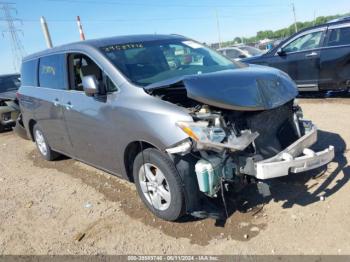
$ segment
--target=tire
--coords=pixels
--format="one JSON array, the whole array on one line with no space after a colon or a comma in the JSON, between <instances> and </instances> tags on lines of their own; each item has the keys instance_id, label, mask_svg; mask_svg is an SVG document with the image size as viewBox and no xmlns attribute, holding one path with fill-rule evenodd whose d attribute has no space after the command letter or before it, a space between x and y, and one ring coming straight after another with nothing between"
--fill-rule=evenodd
<instances>
[{"instance_id":1,"label":"tire","mask_svg":"<svg viewBox=\"0 0 350 262\"><path fill-rule=\"evenodd\" d=\"M148 148L136 156L133 167L133 175L135 184L140 197L149 210L159 218L170 221L175 221L184 215L185 205L185 201L183 184L178 172L174 164L167 155L154 148Z\"/></svg>"},{"instance_id":2,"label":"tire","mask_svg":"<svg viewBox=\"0 0 350 262\"><path fill-rule=\"evenodd\" d=\"M4 131L5 127L4 126L0 124L0 133L2 133Z\"/></svg>"},{"instance_id":3,"label":"tire","mask_svg":"<svg viewBox=\"0 0 350 262\"><path fill-rule=\"evenodd\" d=\"M60 154L52 150L48 143L47 144L47 139L46 139L44 134L38 125L39 124L35 124L35 125L33 128L33 136L39 152L44 159L48 161L52 161L58 158Z\"/></svg>"}]
</instances>

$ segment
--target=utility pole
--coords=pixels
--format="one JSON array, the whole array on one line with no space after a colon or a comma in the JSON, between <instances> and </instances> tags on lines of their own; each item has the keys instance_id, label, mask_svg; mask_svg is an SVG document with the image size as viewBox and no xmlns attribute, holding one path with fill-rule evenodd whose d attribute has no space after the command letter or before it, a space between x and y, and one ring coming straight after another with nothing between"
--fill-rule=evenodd
<instances>
[{"instance_id":1,"label":"utility pole","mask_svg":"<svg viewBox=\"0 0 350 262\"><path fill-rule=\"evenodd\" d=\"M3 17L0 17L0 21L6 22L7 26L7 30L3 30L2 33L4 37L4 33L8 33L10 36L11 47L13 62L13 66L15 71L18 72L19 70L20 65L21 61L25 54L25 51L21 41L18 35L18 32L21 32L23 35L23 31L16 27L15 21L16 22L21 21L21 20L13 17L12 15L12 11L17 12L16 8L14 7L15 3L5 2L0 2L0 11L2 11L2 13Z\"/></svg>"},{"instance_id":2,"label":"utility pole","mask_svg":"<svg viewBox=\"0 0 350 262\"><path fill-rule=\"evenodd\" d=\"M221 48L221 39L220 26L218 14L217 9L215 9L216 17L217 26L218 38L219 48Z\"/></svg>"},{"instance_id":3,"label":"utility pole","mask_svg":"<svg viewBox=\"0 0 350 262\"><path fill-rule=\"evenodd\" d=\"M296 14L294 2L292 2L292 8L294 19L295 32L297 33L298 31L297 22L296 18Z\"/></svg>"},{"instance_id":4,"label":"utility pole","mask_svg":"<svg viewBox=\"0 0 350 262\"><path fill-rule=\"evenodd\" d=\"M314 10L314 15L313 26L317 25L316 24L316 10Z\"/></svg>"},{"instance_id":5,"label":"utility pole","mask_svg":"<svg viewBox=\"0 0 350 262\"><path fill-rule=\"evenodd\" d=\"M46 22L45 17L42 16L40 19L41 24L43 33L45 38L46 43L48 48L52 48L53 46L51 38L49 31L48 26Z\"/></svg>"},{"instance_id":6,"label":"utility pole","mask_svg":"<svg viewBox=\"0 0 350 262\"><path fill-rule=\"evenodd\" d=\"M85 36L81 22L80 17L81 16L77 16L77 23L80 36L80 40L83 40L81 41L85 40Z\"/></svg>"}]
</instances>

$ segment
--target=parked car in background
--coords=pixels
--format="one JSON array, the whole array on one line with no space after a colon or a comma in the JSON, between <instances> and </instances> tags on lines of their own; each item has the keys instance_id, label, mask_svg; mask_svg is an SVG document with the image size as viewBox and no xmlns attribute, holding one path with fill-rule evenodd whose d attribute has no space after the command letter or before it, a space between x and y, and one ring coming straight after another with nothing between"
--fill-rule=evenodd
<instances>
[{"instance_id":1,"label":"parked car in background","mask_svg":"<svg viewBox=\"0 0 350 262\"><path fill-rule=\"evenodd\" d=\"M16 96L17 91L20 86L20 74L9 74L7 75L1 75L0 78L0 132L4 130L5 128L14 126L17 118L20 112Z\"/></svg>"},{"instance_id":2,"label":"parked car in background","mask_svg":"<svg viewBox=\"0 0 350 262\"><path fill-rule=\"evenodd\" d=\"M63 154L134 182L142 200L153 213L166 220L175 220L187 213L202 217L213 212L213 206L206 202L219 197L235 183L268 179L306 171L326 164L334 158L334 149L332 145L319 153L307 148L317 141L317 129L311 122L303 119L301 109L294 101L298 90L288 75L276 69L233 62L199 43L185 37L173 35L136 35L84 41L53 48L24 58L22 68L22 84L18 94L25 128L30 138L35 141L40 154L47 160L52 160Z\"/></svg>"},{"instance_id":3,"label":"parked car in background","mask_svg":"<svg viewBox=\"0 0 350 262\"><path fill-rule=\"evenodd\" d=\"M240 45L238 46L221 48L217 50L220 54L224 55L232 60L236 60L237 61L242 59L247 58L258 56L263 54L264 52L254 47L244 45Z\"/></svg>"},{"instance_id":4,"label":"parked car in background","mask_svg":"<svg viewBox=\"0 0 350 262\"><path fill-rule=\"evenodd\" d=\"M300 91L347 91L350 86L350 18L344 18L335 20L325 24L302 30L287 39L270 51L262 56L244 59L244 62L255 64L265 65L277 68L289 74L296 83Z\"/></svg>"}]
</instances>

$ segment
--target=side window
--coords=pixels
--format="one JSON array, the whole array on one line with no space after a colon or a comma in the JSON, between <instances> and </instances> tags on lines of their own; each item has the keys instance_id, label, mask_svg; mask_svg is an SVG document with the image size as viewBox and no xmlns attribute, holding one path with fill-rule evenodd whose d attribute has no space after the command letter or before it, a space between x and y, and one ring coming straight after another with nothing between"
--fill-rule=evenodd
<instances>
[{"instance_id":1,"label":"side window","mask_svg":"<svg viewBox=\"0 0 350 262\"><path fill-rule=\"evenodd\" d=\"M68 61L69 65L70 89L78 91L83 91L82 79L86 76L93 75L95 76L99 84L100 91L111 92L115 91L118 89L109 78L109 77L105 75L98 65L91 59L87 56L82 54L70 54Z\"/></svg>"},{"instance_id":2,"label":"side window","mask_svg":"<svg viewBox=\"0 0 350 262\"><path fill-rule=\"evenodd\" d=\"M222 55L225 55L225 51L223 50L217 50L218 53Z\"/></svg>"},{"instance_id":3,"label":"side window","mask_svg":"<svg viewBox=\"0 0 350 262\"><path fill-rule=\"evenodd\" d=\"M314 49L320 47L323 31L317 31L319 32L315 32L304 35L296 39L284 47L283 50L288 53L291 52L305 51L307 50Z\"/></svg>"},{"instance_id":4,"label":"side window","mask_svg":"<svg viewBox=\"0 0 350 262\"><path fill-rule=\"evenodd\" d=\"M106 76L105 80L106 78L105 84L106 82L106 88L107 92L114 92L118 90L117 86L115 85L111 79L107 76Z\"/></svg>"},{"instance_id":5,"label":"side window","mask_svg":"<svg viewBox=\"0 0 350 262\"><path fill-rule=\"evenodd\" d=\"M238 57L242 54L240 52L234 49L230 49L226 50L226 56L232 59L233 59L240 58Z\"/></svg>"},{"instance_id":6,"label":"side window","mask_svg":"<svg viewBox=\"0 0 350 262\"><path fill-rule=\"evenodd\" d=\"M40 87L65 90L66 88L64 70L64 62L65 58L64 55L60 54L58 55L52 55L41 58L40 57L39 66L39 83Z\"/></svg>"},{"instance_id":7,"label":"side window","mask_svg":"<svg viewBox=\"0 0 350 262\"><path fill-rule=\"evenodd\" d=\"M31 60L22 63L21 74L21 81L23 86L37 86L37 74L38 64L38 60Z\"/></svg>"},{"instance_id":8,"label":"side window","mask_svg":"<svg viewBox=\"0 0 350 262\"><path fill-rule=\"evenodd\" d=\"M331 29L329 33L329 36L327 46L333 46L350 45L350 27L342 27L344 28L339 28Z\"/></svg>"}]
</instances>

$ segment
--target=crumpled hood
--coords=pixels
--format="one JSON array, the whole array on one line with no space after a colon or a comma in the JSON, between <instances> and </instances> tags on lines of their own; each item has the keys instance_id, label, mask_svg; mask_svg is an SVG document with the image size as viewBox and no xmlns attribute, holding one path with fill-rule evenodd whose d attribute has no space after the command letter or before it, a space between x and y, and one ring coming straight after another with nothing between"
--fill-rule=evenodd
<instances>
[{"instance_id":1,"label":"crumpled hood","mask_svg":"<svg viewBox=\"0 0 350 262\"><path fill-rule=\"evenodd\" d=\"M170 88L181 85L186 89L188 98L213 106L225 109L233 110L248 111L266 110L278 107L293 99L297 96L298 92L297 88L295 84L288 75L279 70L262 66L250 65L243 68L228 70L196 75L188 75L170 79L152 84L144 87L146 91L151 92L155 90Z\"/></svg>"}]
</instances>

